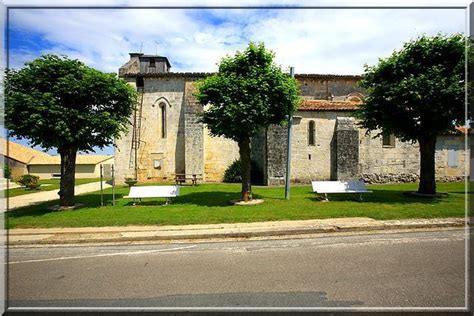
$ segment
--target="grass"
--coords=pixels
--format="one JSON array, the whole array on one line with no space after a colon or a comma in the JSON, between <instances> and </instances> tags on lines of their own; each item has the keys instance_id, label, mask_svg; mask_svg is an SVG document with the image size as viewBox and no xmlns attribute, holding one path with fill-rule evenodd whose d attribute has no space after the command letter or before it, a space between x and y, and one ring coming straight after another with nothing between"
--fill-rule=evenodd
<instances>
[{"instance_id":1,"label":"grass","mask_svg":"<svg viewBox=\"0 0 474 316\"><path fill-rule=\"evenodd\" d=\"M448 197L430 199L404 196L403 191L416 190L417 184L373 185L368 186L374 193L364 195L364 202L356 201L357 196L345 194L335 194L329 195L330 202L322 202L317 199L310 186L292 186L289 201L284 200L284 187L273 187L253 186L254 198L263 198L265 203L253 206L230 206L228 200L239 198L240 184L202 184L195 187L189 186L182 187L180 196L175 199L171 205L163 206L164 199L145 199L141 205L132 206L131 200L121 198L128 193L128 187L116 188L116 206L111 206L111 189L106 190L104 199L108 205L100 207L100 192L89 193L77 197L76 202L85 204L84 208L64 211L50 211L47 207L58 203L53 201L38 205L21 208L6 213L7 228L112 226L135 225L170 225L243 222L316 219L344 217L368 217L376 219L398 219L421 218L464 217L465 207L464 183L438 183L438 192L449 192Z\"/></svg>"},{"instance_id":2,"label":"grass","mask_svg":"<svg viewBox=\"0 0 474 316\"><path fill-rule=\"evenodd\" d=\"M38 181L42 186L36 190L32 190L25 188L16 188L8 190L8 196L13 197L27 194L36 193L44 191L49 191L59 189L59 185L60 181L59 179L42 179ZM76 185L84 184L94 182L100 181L100 178L84 178L80 179L76 179L75 182Z\"/></svg>"}]
</instances>

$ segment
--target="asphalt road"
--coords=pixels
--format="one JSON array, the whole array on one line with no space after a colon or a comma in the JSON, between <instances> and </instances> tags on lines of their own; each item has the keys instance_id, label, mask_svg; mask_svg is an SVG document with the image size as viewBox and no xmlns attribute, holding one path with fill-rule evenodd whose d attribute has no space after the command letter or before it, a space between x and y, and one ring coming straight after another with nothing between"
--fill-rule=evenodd
<instances>
[{"instance_id":1,"label":"asphalt road","mask_svg":"<svg viewBox=\"0 0 474 316\"><path fill-rule=\"evenodd\" d=\"M8 301L10 307L256 307L320 307L353 308L384 307L465 307L465 233L463 229L419 232L330 235L304 239L162 244L45 246L37 247L13 247L8 250Z\"/></svg>"}]
</instances>

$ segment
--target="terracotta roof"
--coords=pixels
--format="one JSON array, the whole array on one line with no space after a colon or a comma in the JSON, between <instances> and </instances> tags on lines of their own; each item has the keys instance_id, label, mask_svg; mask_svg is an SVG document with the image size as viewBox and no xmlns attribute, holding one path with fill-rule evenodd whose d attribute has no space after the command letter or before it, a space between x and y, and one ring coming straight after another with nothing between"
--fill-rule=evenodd
<instances>
[{"instance_id":1,"label":"terracotta roof","mask_svg":"<svg viewBox=\"0 0 474 316\"><path fill-rule=\"evenodd\" d=\"M465 134L469 133L469 135L472 131L472 128L464 126L457 126L459 127L455 127L455 130L460 133Z\"/></svg>"},{"instance_id":2,"label":"terracotta roof","mask_svg":"<svg viewBox=\"0 0 474 316\"><path fill-rule=\"evenodd\" d=\"M345 101L339 101L317 100L304 100L302 104L300 105L299 110L304 111L352 111L358 109L359 102Z\"/></svg>"},{"instance_id":3,"label":"terracotta roof","mask_svg":"<svg viewBox=\"0 0 474 316\"><path fill-rule=\"evenodd\" d=\"M13 159L22 163L27 164L31 161L36 158L41 159L46 159L50 157L50 155L40 151L34 149L30 147L24 146L14 142L8 140L8 151L5 145L7 140L2 139L1 154L11 159ZM8 152L8 156L6 153Z\"/></svg>"},{"instance_id":4,"label":"terracotta roof","mask_svg":"<svg viewBox=\"0 0 474 316\"><path fill-rule=\"evenodd\" d=\"M112 158L114 157L110 155L77 155L76 160L76 165L97 164L103 162ZM54 156L42 157L32 159L32 161L28 164L31 165L59 165L60 163L60 158L59 154Z\"/></svg>"}]
</instances>

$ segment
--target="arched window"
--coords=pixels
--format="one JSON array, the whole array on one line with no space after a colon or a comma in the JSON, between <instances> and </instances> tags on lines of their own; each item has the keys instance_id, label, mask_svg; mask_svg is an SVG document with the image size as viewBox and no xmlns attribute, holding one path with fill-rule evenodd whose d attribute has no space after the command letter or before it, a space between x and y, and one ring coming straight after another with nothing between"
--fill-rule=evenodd
<instances>
[{"instance_id":1,"label":"arched window","mask_svg":"<svg viewBox=\"0 0 474 316\"><path fill-rule=\"evenodd\" d=\"M159 105L159 107L161 110L161 134L162 138L165 138L166 136L166 104L163 102L162 101Z\"/></svg>"},{"instance_id":2,"label":"arched window","mask_svg":"<svg viewBox=\"0 0 474 316\"><path fill-rule=\"evenodd\" d=\"M308 145L313 146L315 145L315 123L312 119L308 124Z\"/></svg>"}]
</instances>

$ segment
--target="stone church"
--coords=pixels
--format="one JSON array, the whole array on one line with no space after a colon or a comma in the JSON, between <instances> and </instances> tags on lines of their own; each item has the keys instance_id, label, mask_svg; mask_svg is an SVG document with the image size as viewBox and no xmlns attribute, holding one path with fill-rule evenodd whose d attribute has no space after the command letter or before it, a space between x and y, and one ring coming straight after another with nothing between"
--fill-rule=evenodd
<instances>
[{"instance_id":1,"label":"stone church","mask_svg":"<svg viewBox=\"0 0 474 316\"><path fill-rule=\"evenodd\" d=\"M197 118L202 108L193 95L195 82L211 74L192 72L170 72L171 65L167 57L130 53L130 60L119 69L119 76L139 91L138 105L130 120L131 124L127 134L116 140L115 167L118 184L126 178L136 178L141 182L174 181L176 174L194 175L206 182L222 182L224 171L235 160L239 158L237 142L220 137L211 137L206 128ZM419 149L417 144L402 142L391 135L374 138L375 133L367 134L365 130L358 127L352 113L364 99L364 91L356 84L361 77L352 75L296 74L304 101L293 117L293 134L291 146L291 182L307 183L312 180L361 179L374 183L417 181L419 171ZM283 184L285 179L287 143L287 126L271 126L252 139L252 157L263 174L263 182L267 185ZM465 148L465 136L461 130L438 137L436 153L436 177L441 180L459 180L465 175L468 158Z\"/></svg>"}]
</instances>

